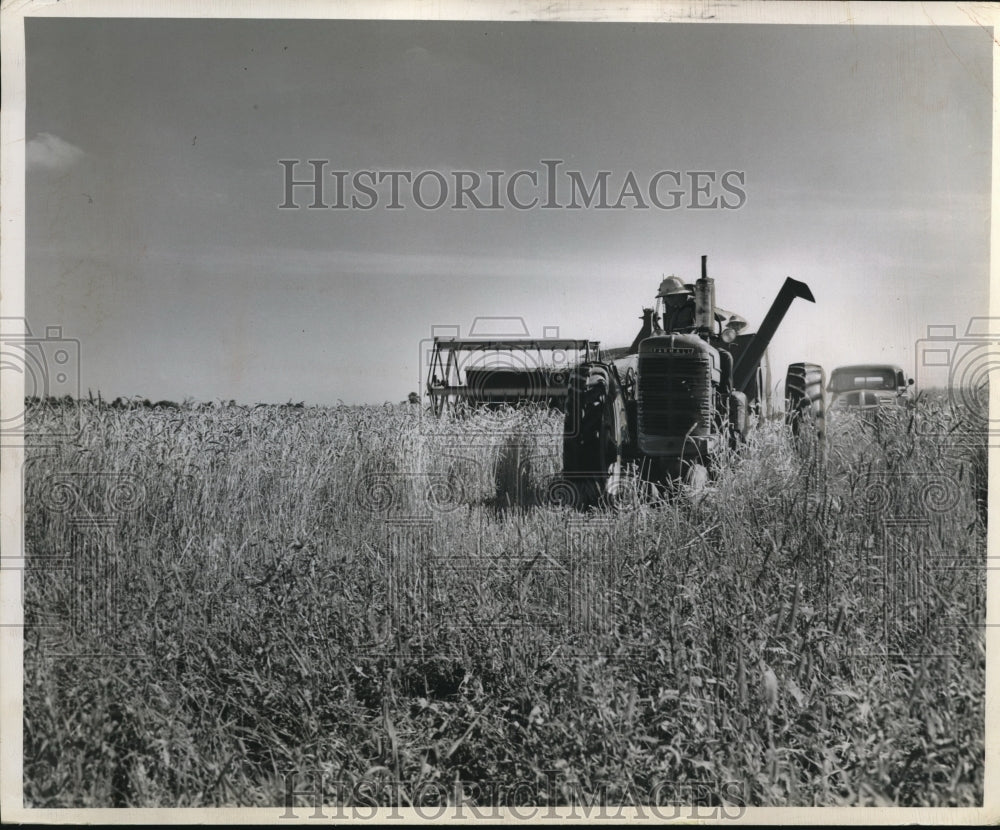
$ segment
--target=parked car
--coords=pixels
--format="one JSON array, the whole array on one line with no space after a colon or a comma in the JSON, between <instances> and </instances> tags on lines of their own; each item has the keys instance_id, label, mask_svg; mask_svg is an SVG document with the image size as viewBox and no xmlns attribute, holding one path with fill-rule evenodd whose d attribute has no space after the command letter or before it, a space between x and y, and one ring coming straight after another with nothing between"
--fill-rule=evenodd
<instances>
[{"instance_id":1,"label":"parked car","mask_svg":"<svg viewBox=\"0 0 1000 830\"><path fill-rule=\"evenodd\" d=\"M876 410L880 408L906 405L913 401L912 387L915 380L906 377L904 372L899 366L886 364L861 364L838 367L831 373L827 391L831 393L830 406L832 410L849 409Z\"/></svg>"}]
</instances>

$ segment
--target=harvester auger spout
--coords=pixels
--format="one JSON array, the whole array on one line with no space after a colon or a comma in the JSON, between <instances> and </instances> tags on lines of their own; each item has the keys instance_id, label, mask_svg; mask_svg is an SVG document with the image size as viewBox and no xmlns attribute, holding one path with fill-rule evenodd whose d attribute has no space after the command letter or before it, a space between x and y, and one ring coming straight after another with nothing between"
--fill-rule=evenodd
<instances>
[{"instance_id":1,"label":"harvester auger spout","mask_svg":"<svg viewBox=\"0 0 1000 830\"><path fill-rule=\"evenodd\" d=\"M734 386L737 391L744 392L755 374L765 352L794 299L797 298L816 303L808 284L787 277L754 337L739 356L733 368Z\"/></svg>"}]
</instances>

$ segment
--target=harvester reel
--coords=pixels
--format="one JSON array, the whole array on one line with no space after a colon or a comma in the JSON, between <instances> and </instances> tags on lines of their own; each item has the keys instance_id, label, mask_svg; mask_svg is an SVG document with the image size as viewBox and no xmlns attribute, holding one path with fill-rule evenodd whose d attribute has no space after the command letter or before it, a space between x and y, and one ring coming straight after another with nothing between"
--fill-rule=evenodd
<instances>
[{"instance_id":1,"label":"harvester reel","mask_svg":"<svg viewBox=\"0 0 1000 830\"><path fill-rule=\"evenodd\" d=\"M621 449L627 437L626 417L622 392L614 370L605 364L589 363L576 368L570 378L568 393L564 437L564 479L577 489L579 506L587 507L602 503L613 503L621 487L623 475L623 463Z\"/></svg>"},{"instance_id":2,"label":"harvester reel","mask_svg":"<svg viewBox=\"0 0 1000 830\"><path fill-rule=\"evenodd\" d=\"M788 366L785 384L786 410L786 420L796 437L804 433L813 433L821 440L825 434L825 372L821 366L809 363L795 363Z\"/></svg>"}]
</instances>

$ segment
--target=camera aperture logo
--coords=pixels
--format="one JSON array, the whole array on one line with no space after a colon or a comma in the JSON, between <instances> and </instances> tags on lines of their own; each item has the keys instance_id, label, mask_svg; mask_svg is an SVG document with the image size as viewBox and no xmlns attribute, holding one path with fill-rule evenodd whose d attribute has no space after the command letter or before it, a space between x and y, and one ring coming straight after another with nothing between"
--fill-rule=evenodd
<instances>
[{"instance_id":1,"label":"camera aperture logo","mask_svg":"<svg viewBox=\"0 0 1000 830\"><path fill-rule=\"evenodd\" d=\"M45 326L44 336L34 334L26 319L14 317L0 318L0 377L19 391L14 393L22 402L0 413L0 446L24 446L28 444L48 444L77 437L82 429L80 410L74 405L80 396L80 372L81 346L79 340L65 337L61 325ZM64 417L58 424L42 427L28 415L27 402L45 401L65 407Z\"/></svg>"},{"instance_id":2,"label":"camera aperture logo","mask_svg":"<svg viewBox=\"0 0 1000 830\"><path fill-rule=\"evenodd\" d=\"M600 210L738 210L747 203L745 171L688 170L662 169L645 175L631 170L620 172L605 170L592 172L564 169L565 161L556 159L541 160L537 169L471 171L467 170L333 170L329 159L282 159L278 161L282 185L279 209L342 210L402 210L410 207L425 210L533 210L537 209Z\"/></svg>"}]
</instances>

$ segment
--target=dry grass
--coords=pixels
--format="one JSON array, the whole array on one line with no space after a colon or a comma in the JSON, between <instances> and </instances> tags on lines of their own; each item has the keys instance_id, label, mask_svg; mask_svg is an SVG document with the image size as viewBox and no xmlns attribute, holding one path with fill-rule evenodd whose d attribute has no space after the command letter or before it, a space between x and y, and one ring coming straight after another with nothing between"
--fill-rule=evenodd
<instances>
[{"instance_id":1,"label":"dry grass","mask_svg":"<svg viewBox=\"0 0 1000 830\"><path fill-rule=\"evenodd\" d=\"M917 411L874 423L834 422L826 455L765 423L702 494L584 514L546 505L545 492L559 465L561 419L546 413L493 413L462 422L428 421L414 408L231 407L117 410L81 404L82 438L30 453L26 473L27 606L25 645L25 796L31 806L259 806L281 804L283 775L321 772L346 783L387 778L401 783L375 797L404 800L428 783L530 781L543 804L581 797L642 798L663 782L721 787L754 805L976 805L983 799L985 513L981 511L985 449L967 412L953 420L941 402L923 401ZM96 555L120 590L112 602L45 562L90 533L80 519L110 516ZM58 644L42 617L67 619L76 607L92 624ZM66 409L37 406L30 417L56 431ZM142 497L123 500L123 481ZM93 620L111 608L106 626Z\"/></svg>"}]
</instances>

